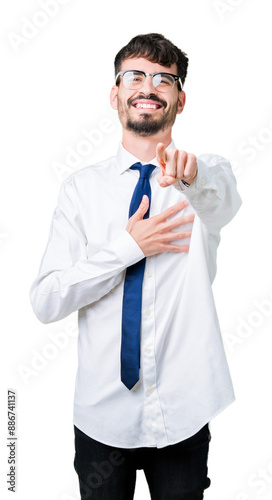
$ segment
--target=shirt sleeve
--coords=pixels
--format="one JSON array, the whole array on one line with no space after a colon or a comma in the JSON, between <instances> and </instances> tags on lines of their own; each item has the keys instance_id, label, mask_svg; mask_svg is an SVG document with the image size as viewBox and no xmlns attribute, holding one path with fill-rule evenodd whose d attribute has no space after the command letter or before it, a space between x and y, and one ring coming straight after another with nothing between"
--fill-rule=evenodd
<instances>
[{"instance_id":1,"label":"shirt sleeve","mask_svg":"<svg viewBox=\"0 0 272 500\"><path fill-rule=\"evenodd\" d=\"M87 254L87 239L80 218L72 183L62 185L57 206L53 215L48 242L40 267L38 275L31 287L30 298L33 309L38 319L44 323L48 323L62 319L77 310L98 300L108 293L122 281L125 269L145 257L143 252L127 231L123 230L97 252L88 259Z\"/></svg>"},{"instance_id":2,"label":"shirt sleeve","mask_svg":"<svg viewBox=\"0 0 272 500\"><path fill-rule=\"evenodd\" d=\"M198 170L196 178L189 187L185 187L184 184L176 183L175 187L184 193L202 221L209 230L219 230L232 219L240 207L242 202L236 187L236 180L229 161L220 156L216 155L205 154L197 158Z\"/></svg>"}]
</instances>

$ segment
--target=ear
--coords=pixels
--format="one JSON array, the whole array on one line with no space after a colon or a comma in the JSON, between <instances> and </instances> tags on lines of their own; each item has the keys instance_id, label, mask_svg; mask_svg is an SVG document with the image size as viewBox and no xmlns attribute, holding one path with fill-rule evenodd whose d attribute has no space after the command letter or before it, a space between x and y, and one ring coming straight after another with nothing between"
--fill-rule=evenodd
<instances>
[{"instance_id":1,"label":"ear","mask_svg":"<svg viewBox=\"0 0 272 500\"><path fill-rule=\"evenodd\" d=\"M178 105L177 114L179 114L183 111L186 101L186 95L184 91L182 90L180 91L179 92Z\"/></svg>"},{"instance_id":2,"label":"ear","mask_svg":"<svg viewBox=\"0 0 272 500\"><path fill-rule=\"evenodd\" d=\"M118 90L120 89L116 85L112 87L110 94L110 102L113 109L117 110L117 102Z\"/></svg>"}]
</instances>

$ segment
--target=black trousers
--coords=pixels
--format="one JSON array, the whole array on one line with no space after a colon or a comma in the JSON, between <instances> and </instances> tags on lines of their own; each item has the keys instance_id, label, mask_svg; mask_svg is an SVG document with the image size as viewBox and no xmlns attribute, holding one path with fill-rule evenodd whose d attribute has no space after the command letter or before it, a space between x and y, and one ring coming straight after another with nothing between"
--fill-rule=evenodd
<instances>
[{"instance_id":1,"label":"black trousers","mask_svg":"<svg viewBox=\"0 0 272 500\"><path fill-rule=\"evenodd\" d=\"M144 448L130 449L116 448L103 444L92 439L75 427L75 455L74 466L79 478L81 500L132 500L134 496L137 469L143 469L149 488L152 500L202 500L205 489L209 487L211 481L207 476L207 466L209 443L211 438L208 423L195 435L177 444L161 448Z\"/></svg>"}]
</instances>

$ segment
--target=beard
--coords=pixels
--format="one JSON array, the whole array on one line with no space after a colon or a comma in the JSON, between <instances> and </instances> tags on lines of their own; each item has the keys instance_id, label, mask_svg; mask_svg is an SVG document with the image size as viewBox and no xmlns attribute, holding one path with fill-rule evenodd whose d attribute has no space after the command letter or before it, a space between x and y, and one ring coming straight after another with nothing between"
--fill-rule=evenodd
<instances>
[{"instance_id":1,"label":"beard","mask_svg":"<svg viewBox=\"0 0 272 500\"><path fill-rule=\"evenodd\" d=\"M132 132L136 135L144 137L153 136L159 132L172 127L175 121L178 107L178 101L174 104L169 107L167 111L164 111L167 104L165 101L159 99L155 96L150 97L154 101L160 102L163 106L160 111L160 115L158 118L154 118L152 114L148 113L141 113L138 118L134 117L130 110L131 106L131 100L128 100L128 104L127 108L118 98L118 112L121 123L126 129Z\"/></svg>"}]
</instances>

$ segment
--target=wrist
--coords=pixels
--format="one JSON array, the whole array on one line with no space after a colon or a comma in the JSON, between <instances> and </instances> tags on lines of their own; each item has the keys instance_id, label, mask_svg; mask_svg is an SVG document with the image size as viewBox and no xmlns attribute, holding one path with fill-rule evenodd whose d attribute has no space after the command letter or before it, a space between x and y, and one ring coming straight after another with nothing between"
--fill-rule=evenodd
<instances>
[{"instance_id":1,"label":"wrist","mask_svg":"<svg viewBox=\"0 0 272 500\"><path fill-rule=\"evenodd\" d=\"M197 168L194 175L194 176L189 179L183 180L182 178L181 181L186 187L190 187L190 186L195 179L197 175Z\"/></svg>"}]
</instances>

